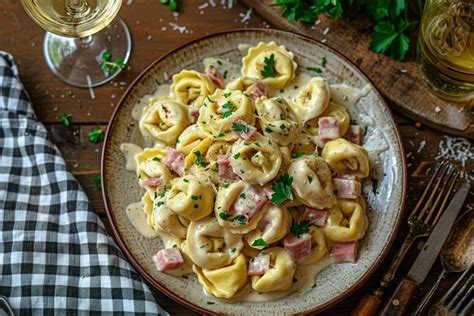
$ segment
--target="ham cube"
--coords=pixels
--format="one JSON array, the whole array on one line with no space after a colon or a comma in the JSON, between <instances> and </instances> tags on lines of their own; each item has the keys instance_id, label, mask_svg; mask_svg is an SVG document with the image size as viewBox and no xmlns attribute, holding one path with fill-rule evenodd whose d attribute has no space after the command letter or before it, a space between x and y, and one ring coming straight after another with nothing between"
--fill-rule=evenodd
<instances>
[{"instance_id":1,"label":"ham cube","mask_svg":"<svg viewBox=\"0 0 474 316\"><path fill-rule=\"evenodd\" d=\"M145 186L153 187L157 187L160 186L161 182L161 179L159 178L149 178L145 180L143 180L142 184Z\"/></svg>"},{"instance_id":2,"label":"ham cube","mask_svg":"<svg viewBox=\"0 0 474 316\"><path fill-rule=\"evenodd\" d=\"M318 119L319 133L319 138L323 141L329 141L334 140L340 137L339 123L338 122L335 117L322 117Z\"/></svg>"},{"instance_id":3,"label":"ham cube","mask_svg":"<svg viewBox=\"0 0 474 316\"><path fill-rule=\"evenodd\" d=\"M239 180L239 176L233 172L233 170L230 164L230 160L228 156L224 155L219 155L217 158L218 170L219 176L222 181L227 181L227 182Z\"/></svg>"},{"instance_id":4,"label":"ham cube","mask_svg":"<svg viewBox=\"0 0 474 316\"><path fill-rule=\"evenodd\" d=\"M185 158L184 154L183 154L178 151L173 149L174 148L169 148L166 156L164 157L163 162L166 166L180 176L182 176L184 172L184 168L185 164L184 160Z\"/></svg>"},{"instance_id":5,"label":"ham cube","mask_svg":"<svg viewBox=\"0 0 474 316\"><path fill-rule=\"evenodd\" d=\"M252 92L251 99L255 100L254 101L261 97L266 95L266 87L262 82L258 82Z\"/></svg>"},{"instance_id":6,"label":"ham cube","mask_svg":"<svg viewBox=\"0 0 474 316\"><path fill-rule=\"evenodd\" d=\"M246 123L245 121L239 119L233 122L240 127L245 126L243 127L247 130L241 131L240 128L237 132L234 128L232 130L238 137L242 139L247 140L257 131L256 127L253 126Z\"/></svg>"},{"instance_id":7,"label":"ham cube","mask_svg":"<svg viewBox=\"0 0 474 316\"><path fill-rule=\"evenodd\" d=\"M231 214L235 216L239 215L244 216L247 220L247 222L251 220L258 212L267 201L267 199L263 191L251 186L244 190L237 199L231 208Z\"/></svg>"},{"instance_id":8,"label":"ham cube","mask_svg":"<svg viewBox=\"0 0 474 316\"><path fill-rule=\"evenodd\" d=\"M315 209L307 207L306 207L303 214L303 218L309 220L310 223L317 226L324 226L327 218L328 212L324 210Z\"/></svg>"},{"instance_id":9,"label":"ham cube","mask_svg":"<svg viewBox=\"0 0 474 316\"><path fill-rule=\"evenodd\" d=\"M249 263L248 274L248 275L252 276L257 275L262 275L266 273L270 268L270 255L266 254L268 255L263 255L251 258Z\"/></svg>"},{"instance_id":10,"label":"ham cube","mask_svg":"<svg viewBox=\"0 0 474 316\"><path fill-rule=\"evenodd\" d=\"M344 136L344 138L355 144L360 145L362 145L363 141L364 133L361 126L357 125L350 125L348 130Z\"/></svg>"},{"instance_id":11,"label":"ham cube","mask_svg":"<svg viewBox=\"0 0 474 316\"><path fill-rule=\"evenodd\" d=\"M224 79L222 75L213 67L212 67L205 69L205 73L213 83L215 86L221 89L224 88Z\"/></svg>"},{"instance_id":12,"label":"ham cube","mask_svg":"<svg viewBox=\"0 0 474 316\"><path fill-rule=\"evenodd\" d=\"M311 253L312 239L311 235L307 233L298 236L290 235L284 239L283 243L286 250L293 254L294 258L300 258L305 256Z\"/></svg>"},{"instance_id":13,"label":"ham cube","mask_svg":"<svg viewBox=\"0 0 474 316\"><path fill-rule=\"evenodd\" d=\"M191 109L190 112L191 119L193 123L197 121L199 117L200 113L200 108L193 108L195 109Z\"/></svg>"},{"instance_id":14,"label":"ham cube","mask_svg":"<svg viewBox=\"0 0 474 316\"><path fill-rule=\"evenodd\" d=\"M357 241L353 242L341 243L338 243L333 245L331 249L330 256L334 262L352 262L352 263L356 262L359 248L359 245Z\"/></svg>"},{"instance_id":15,"label":"ham cube","mask_svg":"<svg viewBox=\"0 0 474 316\"><path fill-rule=\"evenodd\" d=\"M347 199L355 199L359 197L361 193L361 184L359 181L355 180L346 179L338 178L334 178L333 181L333 186L335 191L337 191L337 197Z\"/></svg>"},{"instance_id":16,"label":"ham cube","mask_svg":"<svg viewBox=\"0 0 474 316\"><path fill-rule=\"evenodd\" d=\"M177 248L169 248L160 250L153 258L153 261L158 270L164 272L171 270L176 269L182 266L184 262L184 260L179 249Z\"/></svg>"}]
</instances>

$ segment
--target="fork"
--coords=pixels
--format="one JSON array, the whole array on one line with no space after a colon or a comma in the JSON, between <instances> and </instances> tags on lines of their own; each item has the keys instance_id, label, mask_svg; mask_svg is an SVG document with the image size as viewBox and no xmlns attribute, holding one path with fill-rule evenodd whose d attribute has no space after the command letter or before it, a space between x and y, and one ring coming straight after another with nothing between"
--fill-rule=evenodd
<instances>
[{"instance_id":1,"label":"fork","mask_svg":"<svg viewBox=\"0 0 474 316\"><path fill-rule=\"evenodd\" d=\"M462 275L457 280L446 294L441 299L438 303L434 305L430 311L430 315L466 315L470 311L474 304L474 277L473 266L471 265L469 269L466 269Z\"/></svg>"},{"instance_id":2,"label":"fork","mask_svg":"<svg viewBox=\"0 0 474 316\"><path fill-rule=\"evenodd\" d=\"M378 285L372 292L372 294L366 294L352 312L352 316L360 316L375 315L380 307L384 290L392 281L399 266L407 252L415 240L419 238L428 236L440 217L444 209L457 180L459 173L453 166L445 161L443 161L437 167L425 190L408 218L409 231L396 255L390 264L388 269L383 276Z\"/></svg>"}]
</instances>

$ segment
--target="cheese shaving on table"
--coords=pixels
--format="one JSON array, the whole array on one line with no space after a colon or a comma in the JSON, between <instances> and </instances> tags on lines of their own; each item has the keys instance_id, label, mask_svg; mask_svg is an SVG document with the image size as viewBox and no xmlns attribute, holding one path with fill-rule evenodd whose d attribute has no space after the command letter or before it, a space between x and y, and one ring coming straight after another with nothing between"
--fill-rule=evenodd
<instances>
[{"instance_id":1,"label":"cheese shaving on table","mask_svg":"<svg viewBox=\"0 0 474 316\"><path fill-rule=\"evenodd\" d=\"M198 6L198 9L201 10L202 10L208 7L209 5L209 3L205 2L207 3L204 3Z\"/></svg>"},{"instance_id":2,"label":"cheese shaving on table","mask_svg":"<svg viewBox=\"0 0 474 316\"><path fill-rule=\"evenodd\" d=\"M434 159L439 160L444 159L453 160L459 162L463 167L466 165L466 161L472 160L474 156L474 149L471 142L465 138L457 137L444 136L445 140L442 140L439 144L438 152ZM469 177L472 178L472 176Z\"/></svg>"},{"instance_id":3,"label":"cheese shaving on table","mask_svg":"<svg viewBox=\"0 0 474 316\"><path fill-rule=\"evenodd\" d=\"M426 145L426 141L424 140L423 139L420 143L419 147L417 151L417 153L419 153L423 150Z\"/></svg>"},{"instance_id":4,"label":"cheese shaving on table","mask_svg":"<svg viewBox=\"0 0 474 316\"><path fill-rule=\"evenodd\" d=\"M252 12L252 9L250 8L245 12L247 13L241 13L238 15L242 18L241 21L243 23L250 21Z\"/></svg>"},{"instance_id":5,"label":"cheese shaving on table","mask_svg":"<svg viewBox=\"0 0 474 316\"><path fill-rule=\"evenodd\" d=\"M185 33L189 33L189 31L186 26L178 25L180 24L170 22L169 24L172 28L173 30L178 31L182 34Z\"/></svg>"}]
</instances>

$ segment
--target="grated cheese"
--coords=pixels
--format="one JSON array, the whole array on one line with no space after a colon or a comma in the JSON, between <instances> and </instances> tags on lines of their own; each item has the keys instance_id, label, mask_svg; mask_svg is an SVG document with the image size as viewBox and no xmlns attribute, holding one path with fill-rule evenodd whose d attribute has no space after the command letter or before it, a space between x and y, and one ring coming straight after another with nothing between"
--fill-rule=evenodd
<instances>
[{"instance_id":1,"label":"grated cheese","mask_svg":"<svg viewBox=\"0 0 474 316\"><path fill-rule=\"evenodd\" d=\"M437 155L435 156L435 160L453 160L460 163L464 167L466 164L466 162L472 161L474 156L474 147L470 141L464 138L460 137L456 137L444 136L445 140L440 141ZM474 180L474 175L472 175L468 178L473 178Z\"/></svg>"},{"instance_id":2,"label":"grated cheese","mask_svg":"<svg viewBox=\"0 0 474 316\"><path fill-rule=\"evenodd\" d=\"M440 106L436 106L435 108L435 112L438 113L442 112L442 110Z\"/></svg>"},{"instance_id":3,"label":"grated cheese","mask_svg":"<svg viewBox=\"0 0 474 316\"><path fill-rule=\"evenodd\" d=\"M170 22L169 24L172 28L173 30L178 31L182 34L185 33L189 33L189 31L186 26L178 25L180 24Z\"/></svg>"},{"instance_id":4,"label":"grated cheese","mask_svg":"<svg viewBox=\"0 0 474 316\"><path fill-rule=\"evenodd\" d=\"M426 145L426 141L424 140L423 139L420 143L420 145L417 151L417 153L420 153Z\"/></svg>"},{"instance_id":5,"label":"grated cheese","mask_svg":"<svg viewBox=\"0 0 474 316\"><path fill-rule=\"evenodd\" d=\"M251 19L252 9L250 8L244 13L240 13L239 15L241 18L241 22L243 23L247 22Z\"/></svg>"},{"instance_id":6,"label":"grated cheese","mask_svg":"<svg viewBox=\"0 0 474 316\"><path fill-rule=\"evenodd\" d=\"M204 3L198 6L198 10L202 10L208 7L209 5L209 3L205 2L207 3Z\"/></svg>"},{"instance_id":7,"label":"grated cheese","mask_svg":"<svg viewBox=\"0 0 474 316\"><path fill-rule=\"evenodd\" d=\"M217 6L216 5L215 0L209 0L209 4L213 7Z\"/></svg>"},{"instance_id":8,"label":"grated cheese","mask_svg":"<svg viewBox=\"0 0 474 316\"><path fill-rule=\"evenodd\" d=\"M324 31L323 32L324 37L325 36L329 33L330 29L329 27L326 27Z\"/></svg>"}]
</instances>

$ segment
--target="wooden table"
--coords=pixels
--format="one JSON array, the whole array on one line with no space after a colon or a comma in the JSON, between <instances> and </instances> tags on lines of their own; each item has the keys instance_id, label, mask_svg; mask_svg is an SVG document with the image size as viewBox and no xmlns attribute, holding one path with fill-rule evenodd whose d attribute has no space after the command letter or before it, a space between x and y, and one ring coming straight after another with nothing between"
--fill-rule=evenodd
<instances>
[{"instance_id":1,"label":"wooden table","mask_svg":"<svg viewBox=\"0 0 474 316\"><path fill-rule=\"evenodd\" d=\"M247 9L237 2L231 10L222 9L221 1L216 0L217 6L206 8L200 12L198 8L205 0L191 0L181 1L180 10L177 20L166 6L160 5L159 1L135 0L129 5L124 2L120 15L127 23L131 31L133 40L133 53L127 70L122 72L114 82L95 89L95 99L92 99L87 89L79 89L66 86L49 71L43 58L42 45L44 33L26 14L17 0L0 0L0 48L13 54L18 64L22 80L34 103L35 110L39 118L49 129L55 142L62 152L71 172L77 177L88 195L98 214L108 227L108 224L100 190L96 188L93 179L99 173L101 144L93 145L86 140L87 133L93 128L99 126L105 129L111 115L120 97L127 87L144 68L161 55L188 41L213 32L245 27L270 27L260 17L253 14L249 23L240 22ZM439 142L443 140L443 134L424 127L416 128L415 123L406 117L395 115L403 137L408 159L409 185L406 209L410 211L420 196L428 179L427 170L433 169ZM323 313L329 315L344 315L349 313L369 287L374 284L375 278L349 298ZM157 301L173 315L191 315L195 313L173 301L154 289ZM438 262L419 293L423 294L441 270ZM68 129L64 128L57 118L63 112L72 114L72 126ZM186 26L190 33L181 34L177 31L172 30L170 22ZM405 224L393 248L396 249L406 231ZM450 285L452 280L448 280L441 285L442 293ZM468 207L472 208L474 200L471 191ZM407 271L409 263L402 266L402 273ZM422 141L426 141L426 146L419 151ZM415 256L413 252L407 262ZM381 275L380 268L375 275ZM393 256L391 252L387 259Z\"/></svg>"}]
</instances>

